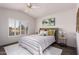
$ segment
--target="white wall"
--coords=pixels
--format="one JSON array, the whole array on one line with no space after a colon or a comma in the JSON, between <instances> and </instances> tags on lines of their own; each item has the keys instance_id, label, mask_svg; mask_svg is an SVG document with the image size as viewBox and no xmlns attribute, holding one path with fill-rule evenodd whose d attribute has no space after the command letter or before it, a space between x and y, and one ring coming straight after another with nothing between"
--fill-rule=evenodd
<instances>
[{"instance_id":1,"label":"white wall","mask_svg":"<svg viewBox=\"0 0 79 59\"><path fill-rule=\"evenodd\" d=\"M54 14L50 15L37 19L37 23L36 32L40 31L39 30L39 28L43 27L42 24L42 20L47 18L50 17L55 17L56 24L55 27L60 28L61 28L67 33L65 35L67 39L67 45L69 46L76 47L76 13L75 9L69 9L71 10L67 10L60 12L58 12Z\"/></svg>"},{"instance_id":2,"label":"white wall","mask_svg":"<svg viewBox=\"0 0 79 59\"><path fill-rule=\"evenodd\" d=\"M29 34L33 34L35 31L35 19L31 17L26 14L19 11L17 11L6 9L0 8L0 45L8 44L14 42L19 41L17 40L21 37L8 37L8 19L11 18L19 20L26 23L25 24L27 27L28 25L28 30Z\"/></svg>"}]
</instances>

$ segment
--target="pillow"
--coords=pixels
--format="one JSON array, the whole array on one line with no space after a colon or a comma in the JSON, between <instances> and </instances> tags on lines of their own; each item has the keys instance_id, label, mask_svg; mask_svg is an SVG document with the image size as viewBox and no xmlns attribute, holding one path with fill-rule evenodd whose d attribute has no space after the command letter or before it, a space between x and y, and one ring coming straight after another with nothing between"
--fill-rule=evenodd
<instances>
[{"instance_id":1,"label":"pillow","mask_svg":"<svg viewBox=\"0 0 79 59\"><path fill-rule=\"evenodd\" d=\"M50 36L54 36L55 34L55 30L48 30L48 35Z\"/></svg>"},{"instance_id":2,"label":"pillow","mask_svg":"<svg viewBox=\"0 0 79 59\"><path fill-rule=\"evenodd\" d=\"M48 31L44 31L44 36L48 36Z\"/></svg>"},{"instance_id":3,"label":"pillow","mask_svg":"<svg viewBox=\"0 0 79 59\"><path fill-rule=\"evenodd\" d=\"M48 35L48 31L41 30L40 33L41 36L47 36Z\"/></svg>"},{"instance_id":4,"label":"pillow","mask_svg":"<svg viewBox=\"0 0 79 59\"><path fill-rule=\"evenodd\" d=\"M42 29L39 34L39 35L43 36L44 35L44 31Z\"/></svg>"}]
</instances>

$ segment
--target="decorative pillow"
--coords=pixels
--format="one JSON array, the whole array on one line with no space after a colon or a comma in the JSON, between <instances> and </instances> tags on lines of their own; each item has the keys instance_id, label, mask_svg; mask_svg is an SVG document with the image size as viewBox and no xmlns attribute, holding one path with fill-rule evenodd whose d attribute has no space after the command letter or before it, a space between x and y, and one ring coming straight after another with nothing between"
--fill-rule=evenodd
<instances>
[{"instance_id":1,"label":"decorative pillow","mask_svg":"<svg viewBox=\"0 0 79 59\"><path fill-rule=\"evenodd\" d=\"M48 31L44 31L44 36L48 36Z\"/></svg>"},{"instance_id":2,"label":"decorative pillow","mask_svg":"<svg viewBox=\"0 0 79 59\"><path fill-rule=\"evenodd\" d=\"M50 36L54 36L55 34L55 30L48 30L48 35Z\"/></svg>"},{"instance_id":3,"label":"decorative pillow","mask_svg":"<svg viewBox=\"0 0 79 59\"><path fill-rule=\"evenodd\" d=\"M40 33L41 36L47 36L48 35L48 31L41 30Z\"/></svg>"}]
</instances>

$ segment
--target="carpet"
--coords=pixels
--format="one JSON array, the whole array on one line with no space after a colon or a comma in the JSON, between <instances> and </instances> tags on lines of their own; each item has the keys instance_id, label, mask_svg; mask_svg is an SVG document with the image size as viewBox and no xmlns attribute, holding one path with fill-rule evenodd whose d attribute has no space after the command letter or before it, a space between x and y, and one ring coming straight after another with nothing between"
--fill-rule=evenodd
<instances>
[{"instance_id":1,"label":"carpet","mask_svg":"<svg viewBox=\"0 0 79 59\"><path fill-rule=\"evenodd\" d=\"M25 49L20 46L18 45L20 44L15 44L8 46L4 47L5 51L7 55L32 55L29 51ZM62 49L57 48L50 46L44 51L44 55L61 55L62 51Z\"/></svg>"}]
</instances>

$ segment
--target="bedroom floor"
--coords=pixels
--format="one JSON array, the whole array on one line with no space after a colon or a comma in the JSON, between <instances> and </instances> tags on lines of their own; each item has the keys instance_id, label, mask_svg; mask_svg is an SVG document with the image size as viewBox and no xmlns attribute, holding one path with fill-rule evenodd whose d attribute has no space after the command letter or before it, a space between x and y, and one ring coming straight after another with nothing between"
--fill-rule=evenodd
<instances>
[{"instance_id":1,"label":"bedroom floor","mask_svg":"<svg viewBox=\"0 0 79 59\"><path fill-rule=\"evenodd\" d=\"M77 49L72 47L65 46L61 46L58 44L54 44L51 46L57 47L55 48L59 48L63 50L62 53L62 55L77 55Z\"/></svg>"},{"instance_id":2,"label":"bedroom floor","mask_svg":"<svg viewBox=\"0 0 79 59\"><path fill-rule=\"evenodd\" d=\"M77 55L76 50L75 48L69 47L61 46L57 44L55 44L51 45L57 48L59 48L63 50L62 55ZM6 55L6 53L3 47L0 47L0 55Z\"/></svg>"}]
</instances>

